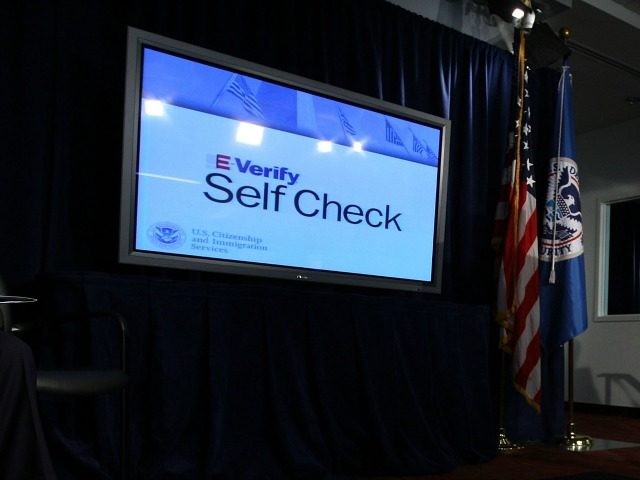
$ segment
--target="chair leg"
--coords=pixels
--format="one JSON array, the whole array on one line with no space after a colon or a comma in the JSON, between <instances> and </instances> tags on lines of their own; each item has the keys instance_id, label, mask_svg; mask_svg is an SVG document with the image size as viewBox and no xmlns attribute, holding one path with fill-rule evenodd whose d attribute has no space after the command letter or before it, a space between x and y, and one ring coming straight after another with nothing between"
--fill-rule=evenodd
<instances>
[{"instance_id":1,"label":"chair leg","mask_svg":"<svg viewBox=\"0 0 640 480\"><path fill-rule=\"evenodd\" d=\"M128 476L127 439L127 429L126 396L126 388L123 388L121 394L121 443L120 460L121 480L127 480Z\"/></svg>"}]
</instances>

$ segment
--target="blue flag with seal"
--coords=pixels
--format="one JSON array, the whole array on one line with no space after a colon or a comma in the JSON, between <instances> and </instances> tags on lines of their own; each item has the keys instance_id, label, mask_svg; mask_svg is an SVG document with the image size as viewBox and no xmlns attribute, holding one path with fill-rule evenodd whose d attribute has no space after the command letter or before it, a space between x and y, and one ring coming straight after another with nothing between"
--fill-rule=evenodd
<instances>
[{"instance_id":1,"label":"blue flag with seal","mask_svg":"<svg viewBox=\"0 0 640 480\"><path fill-rule=\"evenodd\" d=\"M578 171L574 153L574 130L571 75L569 67L565 59L558 88L558 99L556 103L555 125L552 144L552 152L549 164L548 187L541 231L540 262L541 339L542 345L551 348L559 346L579 335L587 328L587 315L583 245L583 233Z\"/></svg>"}]
</instances>

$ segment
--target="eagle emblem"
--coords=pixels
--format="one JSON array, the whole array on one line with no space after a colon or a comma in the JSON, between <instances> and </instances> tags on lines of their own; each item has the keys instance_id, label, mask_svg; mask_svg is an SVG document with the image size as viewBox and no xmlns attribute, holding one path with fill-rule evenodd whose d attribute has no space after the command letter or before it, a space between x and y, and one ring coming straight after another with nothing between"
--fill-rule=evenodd
<instances>
[{"instance_id":1,"label":"eagle emblem","mask_svg":"<svg viewBox=\"0 0 640 480\"><path fill-rule=\"evenodd\" d=\"M157 245L167 248L177 248L183 244L186 236L182 228L174 224L166 222L163 222L154 224L148 229L147 234L150 241Z\"/></svg>"},{"instance_id":2,"label":"eagle emblem","mask_svg":"<svg viewBox=\"0 0 640 480\"><path fill-rule=\"evenodd\" d=\"M552 166L549 178L549 187L545 207L541 237L541 252L540 259L545 260L550 260L554 252L556 260L565 260L582 254L583 250L582 233L583 235L579 187L578 171L576 163L571 158L561 157L552 159Z\"/></svg>"}]
</instances>

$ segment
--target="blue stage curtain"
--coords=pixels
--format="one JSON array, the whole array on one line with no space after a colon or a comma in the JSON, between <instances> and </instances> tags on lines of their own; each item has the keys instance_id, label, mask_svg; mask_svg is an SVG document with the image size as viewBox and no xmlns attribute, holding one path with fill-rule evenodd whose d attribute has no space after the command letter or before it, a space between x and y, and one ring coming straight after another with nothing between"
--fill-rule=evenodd
<instances>
[{"instance_id":1,"label":"blue stage curtain","mask_svg":"<svg viewBox=\"0 0 640 480\"><path fill-rule=\"evenodd\" d=\"M3 165L0 187L2 217L0 270L12 287L38 290L45 316L80 306L118 309L130 321L130 470L135 478L323 478L330 474L417 475L450 470L459 464L489 460L496 452L494 370L497 336L488 311L493 298L493 256L489 245L496 199L506 146L513 60L510 54L381 0L163 1L89 2L19 2L3 11L2 62L7 74L0 77ZM126 267L117 263L125 52L127 24L444 117L452 120L443 295L435 296L324 286L295 286L281 282L200 273ZM116 469L117 433L100 437L117 411L108 399L88 412L75 402L73 412L58 416L57 405L45 405L45 418L57 467L69 478L102 478ZM72 442L69 430L94 443ZM43 341L40 360L46 365L49 354ZM103 460L108 471L100 473L95 458ZM62 272L99 271L92 276ZM74 294L64 293L71 282Z\"/></svg>"}]
</instances>

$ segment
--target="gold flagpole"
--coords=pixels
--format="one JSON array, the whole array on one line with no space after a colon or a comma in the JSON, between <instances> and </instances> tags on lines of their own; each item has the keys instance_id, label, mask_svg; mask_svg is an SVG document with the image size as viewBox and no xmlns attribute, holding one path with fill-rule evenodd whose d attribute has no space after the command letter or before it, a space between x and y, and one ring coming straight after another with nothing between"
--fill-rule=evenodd
<instances>
[{"instance_id":1,"label":"gold flagpole","mask_svg":"<svg viewBox=\"0 0 640 480\"><path fill-rule=\"evenodd\" d=\"M522 107L524 99L525 49L525 37L524 32L518 31L519 39L517 57L517 98L521 99L518 106L517 125L517 129L515 137L514 154L514 186L516 199L519 194L520 160L520 148L522 121ZM499 414L498 447L498 453L508 453L524 448L521 444L513 442L508 438L504 424L505 418L505 411L506 353L502 346L500 348L501 352ZM513 228L515 239L505 239L505 241L512 240L517 243L517 228ZM515 203L516 209L519 201L511 202L511 209ZM514 223L517 227L518 221L517 216L514 216ZM514 307L510 304L509 308L513 311Z\"/></svg>"},{"instance_id":2,"label":"gold flagpole","mask_svg":"<svg viewBox=\"0 0 640 480\"><path fill-rule=\"evenodd\" d=\"M506 365L506 352L501 349L500 387L499 410L498 453L509 453L523 448L523 445L513 442L508 438L504 424L505 412L505 387Z\"/></svg>"},{"instance_id":3,"label":"gold flagpole","mask_svg":"<svg viewBox=\"0 0 640 480\"><path fill-rule=\"evenodd\" d=\"M566 428L566 434L563 445L566 450L575 451L589 451L593 443L591 437L584 435L579 435L575 433L574 400L574 341L572 339L567 342L568 346L567 360L568 358L567 375L568 414L568 420ZM565 42L571 35L571 30L567 27L562 27L559 32L560 39Z\"/></svg>"},{"instance_id":4,"label":"gold flagpole","mask_svg":"<svg viewBox=\"0 0 640 480\"><path fill-rule=\"evenodd\" d=\"M568 412L569 416L564 444L565 449L578 452L583 451L589 451L593 443L591 437L583 435L579 435L575 433L574 402L574 339L568 341L568 366L567 370L568 388Z\"/></svg>"}]
</instances>

